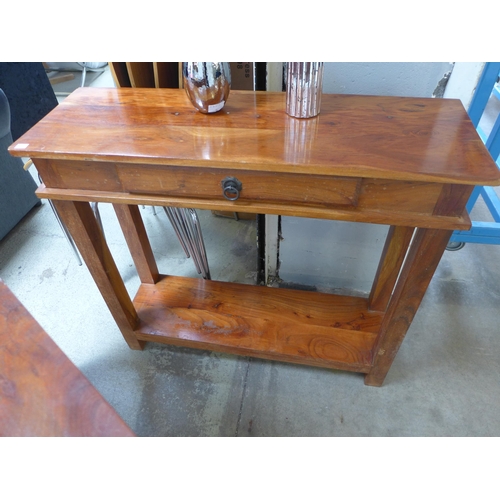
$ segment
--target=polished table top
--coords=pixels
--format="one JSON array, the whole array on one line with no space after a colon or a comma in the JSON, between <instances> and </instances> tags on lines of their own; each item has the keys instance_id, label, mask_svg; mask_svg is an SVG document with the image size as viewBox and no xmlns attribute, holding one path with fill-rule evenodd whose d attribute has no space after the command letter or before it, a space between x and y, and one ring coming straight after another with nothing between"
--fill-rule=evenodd
<instances>
[{"instance_id":1,"label":"polished table top","mask_svg":"<svg viewBox=\"0 0 500 500\"><path fill-rule=\"evenodd\" d=\"M285 93L232 91L226 105L221 112L210 115L201 114L192 106L183 89L79 88L9 149L16 156L81 160L125 161L146 164L186 166L192 167L215 166L222 169L296 173L482 185L500 185L500 172L484 147L461 102L455 99L443 99L323 94L320 116L306 120L294 119L285 114Z\"/></svg>"}]
</instances>

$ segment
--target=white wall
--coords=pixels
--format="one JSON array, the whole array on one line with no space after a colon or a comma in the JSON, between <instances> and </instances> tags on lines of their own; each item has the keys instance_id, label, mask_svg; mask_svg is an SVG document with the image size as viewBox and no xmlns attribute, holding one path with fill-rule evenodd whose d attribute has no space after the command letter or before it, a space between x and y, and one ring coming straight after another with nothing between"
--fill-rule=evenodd
<instances>
[{"instance_id":1,"label":"white wall","mask_svg":"<svg viewBox=\"0 0 500 500\"><path fill-rule=\"evenodd\" d=\"M339 93L373 95L385 95L423 97L432 97L441 79L453 70L453 64L448 62L434 62L430 63L420 62L403 62L383 63L372 62L368 63L325 63L323 89L324 93Z\"/></svg>"},{"instance_id":2,"label":"white wall","mask_svg":"<svg viewBox=\"0 0 500 500\"><path fill-rule=\"evenodd\" d=\"M461 100L465 108L468 109L474 93L485 65L485 62L456 62L445 90L444 97L447 98L457 98Z\"/></svg>"},{"instance_id":3,"label":"white wall","mask_svg":"<svg viewBox=\"0 0 500 500\"><path fill-rule=\"evenodd\" d=\"M285 282L315 287L319 289L352 290L358 293L368 293L374 277L388 228L388 226L281 217L281 238L279 249L279 278ZM425 97L432 97L442 78L453 69L453 64L446 62L435 63L325 63L323 89L325 93L339 93Z\"/></svg>"}]
</instances>

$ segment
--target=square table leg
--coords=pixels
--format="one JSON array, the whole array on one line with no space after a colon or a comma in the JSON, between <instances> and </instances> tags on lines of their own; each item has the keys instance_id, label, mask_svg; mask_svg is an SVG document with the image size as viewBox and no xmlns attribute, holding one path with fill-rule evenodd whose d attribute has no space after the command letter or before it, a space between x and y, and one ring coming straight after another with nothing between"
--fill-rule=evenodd
<instances>
[{"instance_id":1,"label":"square table leg","mask_svg":"<svg viewBox=\"0 0 500 500\"><path fill-rule=\"evenodd\" d=\"M131 349L139 350L143 349L145 342L137 340L134 331L139 321L137 314L102 233L98 225L93 212L88 202L77 202L62 200L53 200L60 217L68 228L76 244L107 305L127 343Z\"/></svg>"},{"instance_id":2,"label":"square table leg","mask_svg":"<svg viewBox=\"0 0 500 500\"><path fill-rule=\"evenodd\" d=\"M422 300L452 234L452 230L429 229L417 228L409 249L399 278L380 329L378 338L373 349L372 368L365 378L365 384L372 386L381 386L388 372Z\"/></svg>"},{"instance_id":3,"label":"square table leg","mask_svg":"<svg viewBox=\"0 0 500 500\"><path fill-rule=\"evenodd\" d=\"M369 298L369 309L376 311L384 311L386 310L399 274L414 231L414 227L396 226L391 226L388 233L380 261Z\"/></svg>"},{"instance_id":4,"label":"square table leg","mask_svg":"<svg viewBox=\"0 0 500 500\"><path fill-rule=\"evenodd\" d=\"M159 274L157 266L138 206L134 205L117 204L113 204L113 206L133 259L139 276L142 283L155 284L159 278Z\"/></svg>"}]
</instances>

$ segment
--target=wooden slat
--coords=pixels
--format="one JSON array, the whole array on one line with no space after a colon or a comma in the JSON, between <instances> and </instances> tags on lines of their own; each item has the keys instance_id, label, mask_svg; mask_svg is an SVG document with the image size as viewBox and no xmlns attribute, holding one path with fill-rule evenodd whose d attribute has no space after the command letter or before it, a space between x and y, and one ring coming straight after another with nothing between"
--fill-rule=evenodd
<instances>
[{"instance_id":1,"label":"wooden slat","mask_svg":"<svg viewBox=\"0 0 500 500\"><path fill-rule=\"evenodd\" d=\"M126 65L131 84L132 87L143 88L154 88L155 84L153 68L153 62L126 62Z\"/></svg>"},{"instance_id":2,"label":"wooden slat","mask_svg":"<svg viewBox=\"0 0 500 500\"><path fill-rule=\"evenodd\" d=\"M178 62L178 86L180 89L184 89L184 83L182 69L182 62Z\"/></svg>"},{"instance_id":3,"label":"wooden slat","mask_svg":"<svg viewBox=\"0 0 500 500\"><path fill-rule=\"evenodd\" d=\"M188 278L168 276L161 278L156 285L141 285L134 300L141 324L136 332L137 338L171 344L227 352L235 354L363 372L367 372L371 365L371 349L384 314L368 311L366 299L292 290L277 289Z\"/></svg>"},{"instance_id":4,"label":"wooden slat","mask_svg":"<svg viewBox=\"0 0 500 500\"><path fill-rule=\"evenodd\" d=\"M207 210L238 211L260 214L261 213L333 220L387 224L413 225L419 227L465 230L470 229L471 225L470 218L465 210L461 217L433 216L423 214L392 211L346 209L296 206L258 202L234 202L223 200L207 200L196 198L180 198L142 194L119 193L48 188L43 185L36 190L37 197L65 200L94 201L113 203L140 204L159 206L188 207Z\"/></svg>"},{"instance_id":5,"label":"wooden slat","mask_svg":"<svg viewBox=\"0 0 500 500\"><path fill-rule=\"evenodd\" d=\"M0 437L47 437L134 436L133 432L70 360L64 354L0 279Z\"/></svg>"},{"instance_id":6,"label":"wooden slat","mask_svg":"<svg viewBox=\"0 0 500 500\"><path fill-rule=\"evenodd\" d=\"M131 87L130 76L129 78L126 62L110 62L108 64L115 84L117 88L124 87Z\"/></svg>"},{"instance_id":7,"label":"wooden slat","mask_svg":"<svg viewBox=\"0 0 500 500\"><path fill-rule=\"evenodd\" d=\"M178 62L153 62L153 66L155 85L156 88L179 88L179 81Z\"/></svg>"}]
</instances>

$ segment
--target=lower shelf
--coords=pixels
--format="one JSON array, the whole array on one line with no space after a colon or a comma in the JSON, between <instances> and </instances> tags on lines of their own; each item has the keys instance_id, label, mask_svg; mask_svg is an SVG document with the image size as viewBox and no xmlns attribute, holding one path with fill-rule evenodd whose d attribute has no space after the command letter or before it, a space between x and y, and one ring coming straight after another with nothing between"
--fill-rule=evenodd
<instances>
[{"instance_id":1,"label":"lower shelf","mask_svg":"<svg viewBox=\"0 0 500 500\"><path fill-rule=\"evenodd\" d=\"M133 300L141 322L136 332L137 339L143 340L302 364L366 373L371 369L372 351L384 313L368 311L366 299L362 298L286 289L281 289L172 276L162 276L156 285L142 284Z\"/></svg>"}]
</instances>

